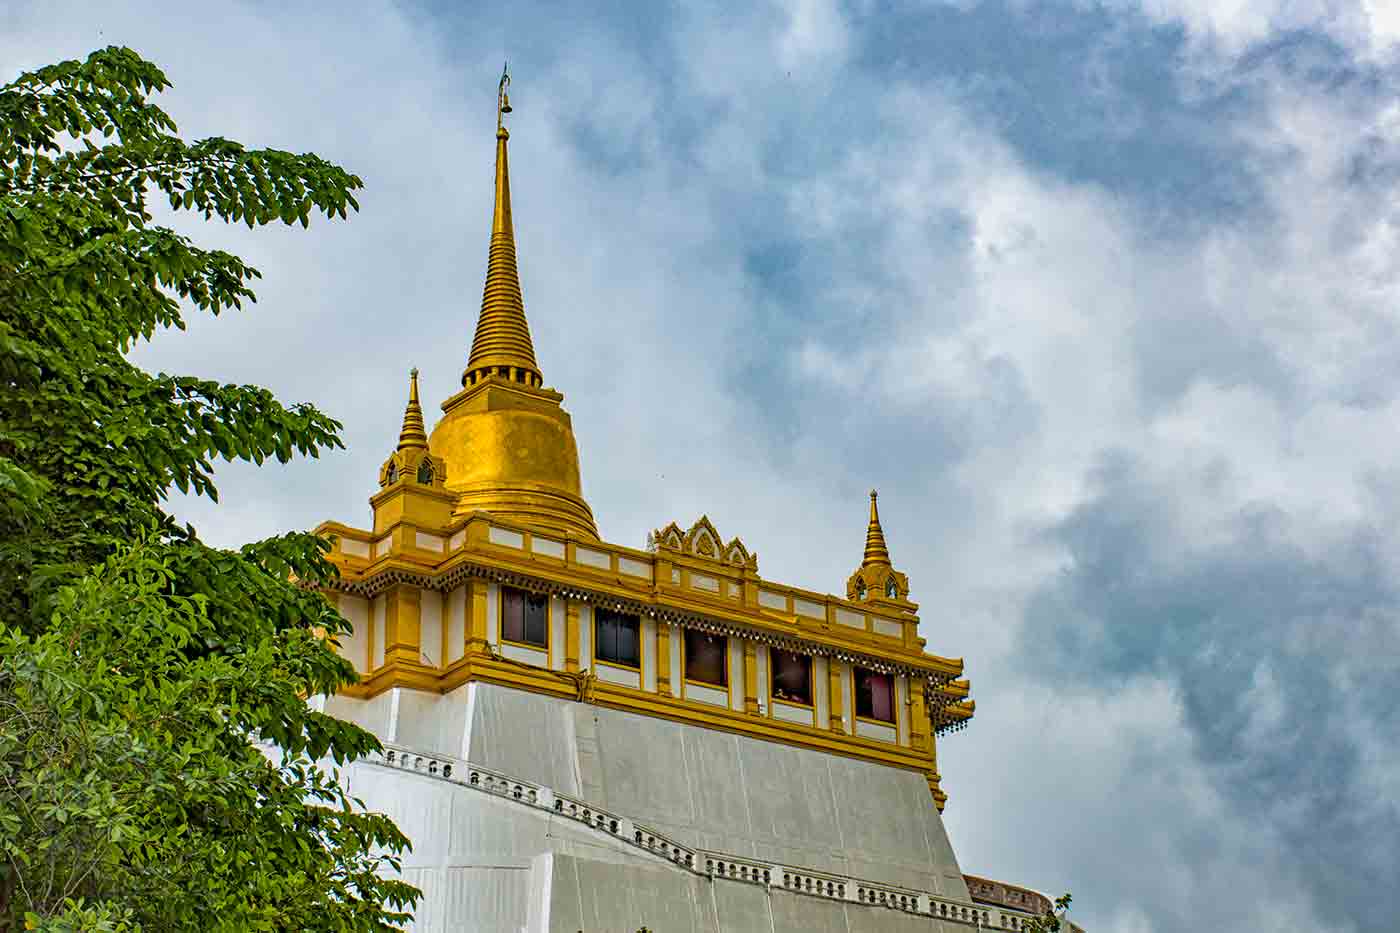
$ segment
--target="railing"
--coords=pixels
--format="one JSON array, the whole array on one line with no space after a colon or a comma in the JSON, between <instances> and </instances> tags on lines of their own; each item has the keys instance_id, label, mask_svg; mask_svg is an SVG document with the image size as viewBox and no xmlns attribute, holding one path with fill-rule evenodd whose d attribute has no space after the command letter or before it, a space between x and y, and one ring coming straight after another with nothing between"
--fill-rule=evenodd
<instances>
[{"instance_id":1,"label":"railing","mask_svg":"<svg viewBox=\"0 0 1400 933\"><path fill-rule=\"evenodd\" d=\"M911 889L688 847L625 817L557 793L552 789L445 756L428 755L398 746L385 746L382 757L366 759L371 763L419 773L510 800L567 818L673 863L680 868L705 877L747 883L825 899L891 909L985 929L1021 931L1032 914L973 904Z\"/></svg>"}]
</instances>

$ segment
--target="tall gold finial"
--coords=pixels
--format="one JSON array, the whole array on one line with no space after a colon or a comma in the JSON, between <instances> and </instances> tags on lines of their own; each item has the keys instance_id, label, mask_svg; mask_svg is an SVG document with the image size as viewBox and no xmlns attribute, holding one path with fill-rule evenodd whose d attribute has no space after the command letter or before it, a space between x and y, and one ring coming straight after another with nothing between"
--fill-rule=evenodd
<instances>
[{"instance_id":1,"label":"tall gold finial","mask_svg":"<svg viewBox=\"0 0 1400 933\"><path fill-rule=\"evenodd\" d=\"M875 564L890 565L890 557L880 523L877 502L877 491L872 489L870 493L870 516L862 568Z\"/></svg>"},{"instance_id":2,"label":"tall gold finial","mask_svg":"<svg viewBox=\"0 0 1400 933\"><path fill-rule=\"evenodd\" d=\"M428 441L419 400L418 379L419 372L416 367L410 370L410 387L409 398L405 412L397 449L401 451L410 448L428 449Z\"/></svg>"},{"instance_id":3,"label":"tall gold finial","mask_svg":"<svg viewBox=\"0 0 1400 933\"><path fill-rule=\"evenodd\" d=\"M495 197L487 273L480 314L462 383L465 387L491 376L535 387L543 385L524 311L516 259L508 171L507 141L509 134L503 123L503 115L512 111L508 98L509 72L504 71L498 86L498 121L495 177Z\"/></svg>"}]
</instances>

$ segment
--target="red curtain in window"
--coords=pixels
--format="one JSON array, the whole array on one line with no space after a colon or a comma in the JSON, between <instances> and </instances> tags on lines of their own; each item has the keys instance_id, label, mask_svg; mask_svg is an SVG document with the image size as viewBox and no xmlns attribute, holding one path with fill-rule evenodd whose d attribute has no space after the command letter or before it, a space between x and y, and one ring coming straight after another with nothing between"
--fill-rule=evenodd
<instances>
[{"instance_id":1,"label":"red curtain in window","mask_svg":"<svg viewBox=\"0 0 1400 933\"><path fill-rule=\"evenodd\" d=\"M894 719L893 698L893 683L890 675L876 673L871 675L871 718L891 723Z\"/></svg>"}]
</instances>

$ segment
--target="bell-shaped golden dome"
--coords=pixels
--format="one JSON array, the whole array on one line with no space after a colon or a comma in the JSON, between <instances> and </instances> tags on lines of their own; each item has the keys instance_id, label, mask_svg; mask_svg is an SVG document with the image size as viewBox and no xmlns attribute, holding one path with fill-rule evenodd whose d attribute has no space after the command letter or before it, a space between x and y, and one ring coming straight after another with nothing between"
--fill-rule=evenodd
<instances>
[{"instance_id":1,"label":"bell-shaped golden dome","mask_svg":"<svg viewBox=\"0 0 1400 933\"><path fill-rule=\"evenodd\" d=\"M493 221L486 279L481 310L466 369L462 375L463 390L442 404L444 416L431 433L429 449L446 463L447 489L459 496L453 511L457 516L481 509L559 534L573 533L596 540L597 533L590 508L582 497L577 447L569 415L561 408L562 394L544 387L525 315L518 274L510 201L507 150L508 133L503 124L508 77L503 75L498 95L498 121Z\"/></svg>"}]
</instances>

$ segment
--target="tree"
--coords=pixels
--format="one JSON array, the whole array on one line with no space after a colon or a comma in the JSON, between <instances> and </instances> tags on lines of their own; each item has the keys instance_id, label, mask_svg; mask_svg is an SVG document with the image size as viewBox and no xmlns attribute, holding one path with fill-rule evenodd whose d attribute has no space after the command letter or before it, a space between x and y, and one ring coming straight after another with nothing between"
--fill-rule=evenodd
<instances>
[{"instance_id":1,"label":"tree","mask_svg":"<svg viewBox=\"0 0 1400 933\"><path fill-rule=\"evenodd\" d=\"M1062 928L1072 897L1068 892L1057 898L1052 909L1048 909L1043 916L1036 917L1026 923L1021 929L1030 933L1058 933Z\"/></svg>"},{"instance_id":2,"label":"tree","mask_svg":"<svg viewBox=\"0 0 1400 933\"><path fill-rule=\"evenodd\" d=\"M316 591L335 574L320 539L293 533L230 551L212 548L161 508L171 488L215 497L214 457L262 462L339 446L338 423L308 405L283 407L265 389L143 371L126 357L133 344L162 328L183 328L188 309L214 313L252 301L256 269L152 222L148 198L225 222L308 224L312 213L345 218L361 179L311 154L249 149L221 137L186 143L150 96L171 86L162 71L129 49L111 48L22 75L0 88L0 927L54 930L373 930L399 926L419 893L392 875L408 842L386 817L366 813L316 761L348 762L379 747L370 733L311 710L304 697L333 692L357 676L330 643L349 626ZM258 737L281 751L264 754Z\"/></svg>"}]
</instances>

